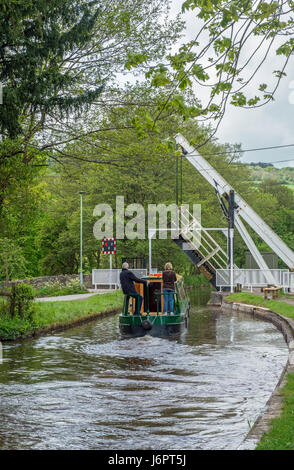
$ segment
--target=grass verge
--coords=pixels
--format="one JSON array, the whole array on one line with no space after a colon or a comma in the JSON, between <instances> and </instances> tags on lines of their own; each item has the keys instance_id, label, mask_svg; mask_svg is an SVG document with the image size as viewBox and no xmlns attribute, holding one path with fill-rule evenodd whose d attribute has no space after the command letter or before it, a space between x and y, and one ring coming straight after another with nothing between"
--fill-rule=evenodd
<instances>
[{"instance_id":1,"label":"grass verge","mask_svg":"<svg viewBox=\"0 0 294 470\"><path fill-rule=\"evenodd\" d=\"M34 312L32 318L20 318L16 316L12 318L0 311L0 341L13 340L28 337L41 331L66 327L79 321L86 320L98 314L114 311L121 307L123 303L123 295L121 291L111 292L112 293L98 294L86 299L82 300L47 302L36 302Z\"/></svg>"},{"instance_id":2,"label":"grass verge","mask_svg":"<svg viewBox=\"0 0 294 470\"><path fill-rule=\"evenodd\" d=\"M263 435L255 450L294 450L294 373L289 373L287 376L287 381L281 392L283 399L282 411L280 416L275 418L271 422L271 428L268 433L263 434Z\"/></svg>"},{"instance_id":3,"label":"grass verge","mask_svg":"<svg viewBox=\"0 0 294 470\"><path fill-rule=\"evenodd\" d=\"M231 302L238 302L267 308L274 312L287 317L294 319L294 306L282 301L282 298L283 297L279 297L281 300L264 300L264 298L260 296L245 292L235 293L230 295L225 298L226 301Z\"/></svg>"}]
</instances>

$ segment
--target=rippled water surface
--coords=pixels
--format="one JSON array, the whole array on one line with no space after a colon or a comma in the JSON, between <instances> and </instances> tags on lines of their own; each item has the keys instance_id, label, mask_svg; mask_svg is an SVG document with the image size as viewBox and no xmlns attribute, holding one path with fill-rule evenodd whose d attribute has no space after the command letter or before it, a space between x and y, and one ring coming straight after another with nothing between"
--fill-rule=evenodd
<instances>
[{"instance_id":1,"label":"rippled water surface","mask_svg":"<svg viewBox=\"0 0 294 470\"><path fill-rule=\"evenodd\" d=\"M281 334L273 325L242 316L234 316L213 313L204 305L210 294L191 292L192 309L189 330L180 339L166 339L149 337L120 339L118 329L118 316L110 317L58 334L24 342L4 345L3 362L0 366L0 449L6 449L190 449L238 449L252 425L261 412L278 381L288 356L288 350Z\"/></svg>"}]
</instances>

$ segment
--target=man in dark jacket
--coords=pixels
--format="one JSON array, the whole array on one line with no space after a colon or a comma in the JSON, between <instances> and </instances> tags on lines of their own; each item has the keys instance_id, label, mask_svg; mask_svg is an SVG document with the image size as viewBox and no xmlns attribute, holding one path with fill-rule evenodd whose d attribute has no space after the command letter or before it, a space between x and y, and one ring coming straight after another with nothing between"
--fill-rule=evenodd
<instances>
[{"instance_id":1,"label":"man in dark jacket","mask_svg":"<svg viewBox=\"0 0 294 470\"><path fill-rule=\"evenodd\" d=\"M137 292L133 282L136 281L134 282L142 283L146 285L147 283L146 281L136 277L132 272L128 270L129 266L128 263L123 263L122 268L122 270L120 274L120 281L122 290L124 294L136 299L135 308L135 315L139 315L142 303L143 297L139 294Z\"/></svg>"}]
</instances>

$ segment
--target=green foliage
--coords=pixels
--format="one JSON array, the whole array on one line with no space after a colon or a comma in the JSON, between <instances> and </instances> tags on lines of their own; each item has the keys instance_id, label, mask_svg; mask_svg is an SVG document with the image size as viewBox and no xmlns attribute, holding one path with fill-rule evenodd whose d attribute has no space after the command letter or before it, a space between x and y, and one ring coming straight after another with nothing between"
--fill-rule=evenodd
<instances>
[{"instance_id":1,"label":"green foliage","mask_svg":"<svg viewBox=\"0 0 294 470\"><path fill-rule=\"evenodd\" d=\"M13 241L6 238L0 238L0 280L6 280L6 284L10 279L20 279L25 277L27 271L26 266L26 261L24 251L21 247L17 246Z\"/></svg>"},{"instance_id":2,"label":"green foliage","mask_svg":"<svg viewBox=\"0 0 294 470\"><path fill-rule=\"evenodd\" d=\"M148 204L175 203L176 173L176 156L174 140L170 137L181 131L188 139L205 140L208 130L200 127L193 120L185 120L173 110L163 113L156 132L144 128L144 134L138 139L137 131L128 125L134 118L134 113L144 120L147 114L153 117L157 111L156 106L151 104L158 98L154 93L142 86L128 89L128 94L124 99L132 103L140 97L142 105L127 109L118 107L107 114L108 124L111 130L90 136L81 144L71 144L64 148L64 153L74 154L82 160L73 162L69 160L64 168L54 168L55 172L48 182L48 189L51 193L45 217L40 225L37 244L42 253L39 266L43 274L73 273L78 271L80 246L80 209L79 190L86 190L83 200L84 269L89 272L94 268L109 268L109 257L101 255L101 242L93 237L93 228L97 218L93 216L93 209L97 204L106 203L112 207L115 222L116 218L116 195L124 198L125 207L134 202L142 204L146 214L144 235L146 239L117 240L117 255L113 256L113 266L119 269L122 257L144 256L148 259L148 243L147 224ZM223 224L220 207L215 210L215 194L208 184L184 158L183 165L183 202L191 204L202 203L202 215L207 226L218 226ZM234 150L229 146L222 146L216 142L208 144L202 150L212 156L207 158L212 164L226 169L225 174L232 183L237 182L239 187L243 187L239 180L248 180L249 170L232 162L237 162L238 150L235 155L226 156L226 150ZM171 240L157 240L153 242L153 266L162 269L165 263L170 259L180 274L192 274L193 265ZM96 159L98 147L100 160L113 164L98 165L83 161L82 158L85 153L90 161ZM222 235L216 234L219 242L225 247L225 240ZM116 227L114 223L112 236L116 236ZM130 222L132 215L126 216L126 223ZM108 157L111 150L112 158Z\"/></svg>"},{"instance_id":3,"label":"green foliage","mask_svg":"<svg viewBox=\"0 0 294 470\"><path fill-rule=\"evenodd\" d=\"M136 67L140 64L145 63L150 57L147 56L149 55L131 52L130 52L129 51L127 60L125 64L125 68L130 71L132 67Z\"/></svg>"},{"instance_id":4,"label":"green foliage","mask_svg":"<svg viewBox=\"0 0 294 470\"><path fill-rule=\"evenodd\" d=\"M239 0L227 2L220 0L185 0L182 5L182 12L189 15L189 22L195 20L195 38L181 45L178 50L169 55L170 66L163 69L161 64L153 67L154 79L152 85L158 87L168 84L181 90L195 90L198 95L201 87L205 87L205 95L209 96L206 103L202 103L200 115L215 120L221 120L226 110L228 102L237 107L250 108L258 107L272 101L282 78L286 76L286 69L294 48L294 41L293 2L279 0L271 2L261 1L257 3L245 0ZM272 49L279 59L279 70L273 70L268 84L261 83L251 97L248 91L253 78L256 78L270 59ZM269 84L274 91L266 92ZM267 67L265 74L269 75ZM215 100L212 108L212 100Z\"/></svg>"},{"instance_id":5,"label":"green foliage","mask_svg":"<svg viewBox=\"0 0 294 470\"><path fill-rule=\"evenodd\" d=\"M251 163L251 171L250 180L258 183L262 182L269 181L273 184L274 182L277 183L284 184L282 185L294 184L294 168L292 167L277 168L270 164L265 164L261 163L255 164L255 165Z\"/></svg>"},{"instance_id":6,"label":"green foliage","mask_svg":"<svg viewBox=\"0 0 294 470\"><path fill-rule=\"evenodd\" d=\"M290 318L294 319L294 310L293 305L282 301L282 296L280 298L281 300L264 300L264 297L260 296L246 292L239 293L231 294L226 297L226 301L233 302L237 302L264 307L274 312Z\"/></svg>"},{"instance_id":7,"label":"green foliage","mask_svg":"<svg viewBox=\"0 0 294 470\"><path fill-rule=\"evenodd\" d=\"M17 315L12 318L6 313L0 310L0 341L14 340L40 332L45 329L55 328L68 326L76 321L84 320L94 315L101 313L114 311L122 307L123 301L123 295L121 291L118 291L109 293L96 295L84 300L52 302L35 302L35 312L33 316L23 316L21 317Z\"/></svg>"},{"instance_id":8,"label":"green foliage","mask_svg":"<svg viewBox=\"0 0 294 470\"><path fill-rule=\"evenodd\" d=\"M19 182L18 189L6 197L0 227L11 245L8 251L12 253L10 278L34 277L41 275L69 274L78 273L80 261L80 190L86 190L83 207L84 270L89 273L94 268L109 268L109 258L101 255L101 243L93 237L93 228L97 218L93 216L93 208L100 203L107 203L113 208L114 220L116 216L116 195L123 196L125 206L134 202L141 202L147 215L148 204L175 203L177 151L172 136L179 132L183 133L193 146L207 140L210 129L198 126L194 120L184 118L179 110L174 107L165 109L157 123L156 133L152 128L153 119L157 112L158 96L163 102L166 95L162 92L156 93L144 86L127 87L125 93L117 92L119 99L131 103L140 98L140 104L127 108L119 106L108 111L103 116L109 127L107 131L92 134L79 142L67 144L63 150L64 155L74 155L75 159L68 158L63 166L53 165L45 169L38 169L29 178ZM212 165L225 177L290 247L294 249L294 231L293 194L283 183L267 181L252 184L257 173L279 175L283 170L289 181L292 176L291 169L277 170L273 167L263 168L238 164L238 146L221 145L215 140L206 143L201 151ZM184 158L183 163L183 203L201 204L203 226L227 226L220 208L216 203L215 194L203 177ZM194 273L192 264L171 240L157 240L153 245L153 266L161 270L167 260L172 261L179 273L189 275ZM114 267L120 267L122 257L148 256L147 218L145 228L145 240L118 240L117 253L113 258ZM235 261L238 266L243 267L245 263L244 244L240 236L236 233L235 246ZM254 233L250 232L259 249L265 252L269 249ZM142 127L142 136L138 138L137 129L130 125L135 118ZM225 240L221 234L215 233L216 240L226 251ZM173 99L181 105L184 99L175 94ZM5 279L5 263L2 263L1 279ZM191 105L195 104L192 98L186 95ZM102 164L91 163L99 158ZM99 116L93 115L93 123ZM112 236L116 235L116 225ZM12 271L13 266L20 271Z\"/></svg>"},{"instance_id":9,"label":"green foliage","mask_svg":"<svg viewBox=\"0 0 294 470\"><path fill-rule=\"evenodd\" d=\"M80 285L80 281L75 279L70 281L65 285L64 285L57 281L53 282L49 282L43 286L39 289L36 289L36 297L58 296L74 294L80 294L88 292L84 286L81 289Z\"/></svg>"},{"instance_id":10,"label":"green foliage","mask_svg":"<svg viewBox=\"0 0 294 470\"><path fill-rule=\"evenodd\" d=\"M136 201L141 202L146 210L148 203L175 202L175 147L170 138L179 130L202 145L208 139L209 129L200 128L190 119L203 113L218 112L218 106L213 103L205 110L188 90L193 82L186 69L188 63L193 79L205 82L209 78L206 69L196 58L197 54L192 50L197 44L182 46L176 55L169 54L172 72L178 77L180 91L174 93L170 87L174 80L166 66L165 53L178 37L184 24L177 18L174 22L158 21L168 10L168 0L136 1L108 0L101 5L95 1L54 2L20 0L16 2L5 2L0 14L1 38L0 54L3 60L0 77L4 84L4 104L1 108L0 121L5 134L0 146L0 209L1 213L0 224L1 238L9 240L12 255L8 263L4 259L5 272L0 273L3 279L18 277L79 272L79 189L87 189L84 204L84 267L89 273L93 267L108 267L108 258L100 256L99 246L93 235L93 207L100 202L115 203L115 194L124 196L126 204ZM189 166L184 162L185 203L201 202L205 208L207 222L215 223L221 213L208 214L214 196L208 192L204 181L196 186ZM171 242L159 240L155 252L155 262L159 268L169 259L174 258L180 272L190 274L190 264ZM136 72L145 71L149 85L126 87L122 90L115 88L113 82L108 87L108 81L120 72L134 71L136 66ZM146 255L148 248L145 240L119 241L119 255L114 258L115 265L120 267L120 257L126 255ZM66 113L83 109L95 100L96 110L93 106L76 121L62 119ZM234 181L234 172L229 167L229 159L225 156L210 159L216 164L225 164L228 168L227 174ZM224 51L229 44L227 35L222 35L215 47L217 52ZM210 154L227 149L215 142L202 148ZM97 103L101 83L105 88ZM219 89L227 90L228 86L223 82ZM53 162L63 163L61 168ZM114 104L109 104L110 95Z\"/></svg>"},{"instance_id":11,"label":"green foliage","mask_svg":"<svg viewBox=\"0 0 294 470\"><path fill-rule=\"evenodd\" d=\"M201 287L205 286L207 287L211 287L211 285L207 279L201 274L193 274L195 275L190 274L186 274L184 277L184 282L186 287Z\"/></svg>"},{"instance_id":12,"label":"green foliage","mask_svg":"<svg viewBox=\"0 0 294 470\"><path fill-rule=\"evenodd\" d=\"M18 316L19 318L31 320L33 319L34 309L35 290L31 285L24 283L14 283L10 291L9 304L9 312L11 317Z\"/></svg>"},{"instance_id":13,"label":"green foliage","mask_svg":"<svg viewBox=\"0 0 294 470\"><path fill-rule=\"evenodd\" d=\"M34 324L28 319L21 318L17 316L12 318L6 314L0 311L0 340L3 341L15 340L15 339L23 337L26 333L34 328Z\"/></svg>"},{"instance_id":14,"label":"green foliage","mask_svg":"<svg viewBox=\"0 0 294 470\"><path fill-rule=\"evenodd\" d=\"M0 107L0 128L2 135L0 146L0 210L1 216L13 196L26 198L27 182L33 180L43 167L56 161L61 162L62 158L58 152L62 151L64 141L70 141L93 131L93 125L100 129L102 124L100 117L89 128L87 114L98 108L102 114L104 106L108 107L108 99L113 92L117 75L128 73L125 65L129 60L129 67L136 65L136 73L163 59L166 50L178 37L184 23L177 18L172 21L157 21L169 12L169 0L136 1L128 0L106 0L102 3L96 0L52 1L37 0L33 2L27 0L9 1L3 0L0 13L0 81L3 86L3 103ZM20 244L30 251L32 239L26 232ZM31 257L38 248L33 245L31 252ZM38 263L32 262L29 269L36 267ZM21 216L14 213L17 222ZM22 225L22 229L28 225L26 220ZM8 226L4 221L1 225Z\"/></svg>"},{"instance_id":15,"label":"green foliage","mask_svg":"<svg viewBox=\"0 0 294 470\"><path fill-rule=\"evenodd\" d=\"M252 294L248 292L243 292L239 293L236 293L228 295L225 300L229 302L238 302L247 304L252 305L260 306L264 306L264 300L262 296L259 296L255 294Z\"/></svg>"},{"instance_id":16,"label":"green foliage","mask_svg":"<svg viewBox=\"0 0 294 470\"><path fill-rule=\"evenodd\" d=\"M263 434L255 450L294 450L294 373L287 373L286 382L281 391L282 401L282 411L279 417L272 419L270 428L268 432Z\"/></svg>"},{"instance_id":17,"label":"green foliage","mask_svg":"<svg viewBox=\"0 0 294 470\"><path fill-rule=\"evenodd\" d=\"M180 131L194 145L207 140L210 129L198 126L194 120L184 118L175 106L165 110L158 121L156 133L152 129L152 121L157 112L157 102L159 97L163 103L166 95L161 91L157 93L144 86L127 87L124 93L116 91L118 100L136 104L128 108L119 106L106 110L103 117L109 129L92 134L79 142L70 143L63 147L63 154L69 156L63 166L53 165L45 170L39 170L32 181L19 188L19 196L8 199L5 230L14 236L18 245L23 246L28 277L42 275L69 274L78 273L80 260L80 190L86 190L83 205L84 270L89 273L94 268L109 268L109 258L101 255L101 242L93 237L93 228L97 218L93 216L93 208L100 203L108 203L113 209L116 218L116 195L123 196L125 206L134 202L142 203L147 216L148 204L175 203L176 175L176 152L173 136ZM263 191L253 189L247 197L250 170L247 166L238 164L238 146L221 145L216 140L205 144L202 150L206 157L240 193L245 192L245 199L264 215L269 223L275 222L275 214L277 210L277 199ZM202 204L202 218L204 226L227 226L220 208L216 203L214 191L201 175L184 158L183 163L183 203ZM171 260L179 273L188 275L194 273L192 264L171 240L158 240L153 243L153 266L161 270L167 260ZM118 240L117 253L113 258L114 267L120 267L122 257L144 256L148 258L147 218L145 228L145 240ZM244 243L236 236L236 262L241 266L244 261ZM139 140L137 130L130 125L135 118L142 126L142 134ZM216 240L226 249L224 236L215 232ZM176 92L173 99L180 106L185 102ZM196 103L188 94L186 99L192 107ZM92 119L94 123L100 116L94 115ZM91 162L100 160L102 164ZM116 226L112 236L116 235Z\"/></svg>"},{"instance_id":18,"label":"green foliage","mask_svg":"<svg viewBox=\"0 0 294 470\"><path fill-rule=\"evenodd\" d=\"M3 84L3 103L0 108L0 125L2 133L7 132L10 137L15 137L23 132L21 120L23 111L28 106L32 112L46 113L56 106L65 111L70 111L94 100L101 92L101 86L91 93L85 93L74 96L60 96L67 94L68 88L78 84L79 80L76 74L68 68L62 69L60 65L65 59L68 54L72 54L76 48L83 48L89 43L98 17L101 13L100 2L81 0L59 2L55 0L48 2L41 0L30 2L26 0L20 0L16 3L5 1L0 13L0 51L1 59L0 80Z\"/></svg>"}]
</instances>

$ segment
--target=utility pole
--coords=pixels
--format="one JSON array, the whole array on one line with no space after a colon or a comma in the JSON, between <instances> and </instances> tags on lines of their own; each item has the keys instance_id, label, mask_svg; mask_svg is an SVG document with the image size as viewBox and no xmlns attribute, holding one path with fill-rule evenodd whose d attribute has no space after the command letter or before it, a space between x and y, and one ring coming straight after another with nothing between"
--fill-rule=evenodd
<instances>
[{"instance_id":1,"label":"utility pole","mask_svg":"<svg viewBox=\"0 0 294 470\"><path fill-rule=\"evenodd\" d=\"M80 286L82 290L83 284L83 194L86 192L84 191L80 191Z\"/></svg>"},{"instance_id":2,"label":"utility pole","mask_svg":"<svg viewBox=\"0 0 294 470\"><path fill-rule=\"evenodd\" d=\"M229 248L228 252L228 256L230 272L230 278L231 292L234 292L234 226L235 222L234 213L235 195L234 190L231 189L229 193L228 208L228 248Z\"/></svg>"},{"instance_id":3,"label":"utility pole","mask_svg":"<svg viewBox=\"0 0 294 470\"><path fill-rule=\"evenodd\" d=\"M179 197L178 192L178 165L179 167L178 162L178 157L176 157L176 204L178 208L178 203L179 201L178 202Z\"/></svg>"},{"instance_id":4,"label":"utility pole","mask_svg":"<svg viewBox=\"0 0 294 470\"><path fill-rule=\"evenodd\" d=\"M183 201L182 202L183 197L183 171L182 167L183 161L183 154L182 152L180 159L181 157L180 164L180 183L181 187L180 194L180 203L182 207Z\"/></svg>"}]
</instances>

